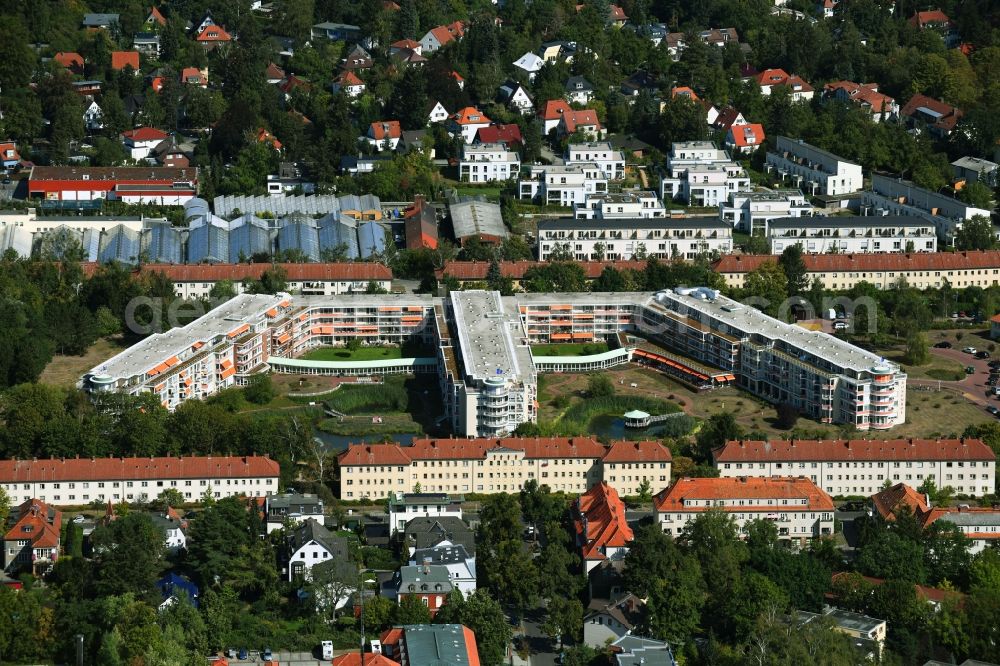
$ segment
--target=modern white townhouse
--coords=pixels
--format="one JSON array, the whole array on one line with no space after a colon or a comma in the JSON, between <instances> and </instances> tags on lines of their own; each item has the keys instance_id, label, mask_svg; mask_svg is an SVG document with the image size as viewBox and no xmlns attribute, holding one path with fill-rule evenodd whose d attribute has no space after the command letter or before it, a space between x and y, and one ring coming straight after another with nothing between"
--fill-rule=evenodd
<instances>
[{"instance_id":1,"label":"modern white townhouse","mask_svg":"<svg viewBox=\"0 0 1000 666\"><path fill-rule=\"evenodd\" d=\"M933 224L939 239L946 245L952 245L956 234L961 227L963 222L977 216L990 217L990 211L972 206L952 197L919 187L912 182L880 174L872 174L872 189L862 192L862 210L863 214L882 215L898 215L919 217Z\"/></svg>"},{"instance_id":2,"label":"modern white townhouse","mask_svg":"<svg viewBox=\"0 0 1000 666\"><path fill-rule=\"evenodd\" d=\"M623 151L614 149L609 142L590 142L579 144L568 144L565 160L566 166L596 164L602 171L608 180L622 180L625 175L625 160Z\"/></svg>"},{"instance_id":3,"label":"modern white townhouse","mask_svg":"<svg viewBox=\"0 0 1000 666\"><path fill-rule=\"evenodd\" d=\"M490 143L475 145L463 145L459 161L459 179L463 182L477 183L502 181L517 177L520 169L520 159L517 153L509 150L502 144Z\"/></svg>"},{"instance_id":4,"label":"modern white townhouse","mask_svg":"<svg viewBox=\"0 0 1000 666\"><path fill-rule=\"evenodd\" d=\"M660 194L664 201L676 200L687 204L699 206L718 206L726 202L731 194L750 190L750 178L741 165L731 159L725 150L719 149L709 141L674 142L667 160L666 170L661 177Z\"/></svg>"},{"instance_id":5,"label":"modern white townhouse","mask_svg":"<svg viewBox=\"0 0 1000 666\"><path fill-rule=\"evenodd\" d=\"M777 255L793 245L798 245L804 253L814 254L835 253L849 254L858 253L890 253L937 252L937 237L934 227L922 218L895 216L818 216L807 218L781 218L768 221L767 227L771 253Z\"/></svg>"},{"instance_id":6,"label":"modern white townhouse","mask_svg":"<svg viewBox=\"0 0 1000 666\"><path fill-rule=\"evenodd\" d=\"M813 208L799 190L773 190L757 192L738 192L730 194L728 202L722 204L719 211L720 219L730 224L736 229L746 233L767 235L768 221L778 218L802 218L813 214Z\"/></svg>"},{"instance_id":7,"label":"modern white townhouse","mask_svg":"<svg viewBox=\"0 0 1000 666\"><path fill-rule=\"evenodd\" d=\"M920 486L932 475L938 487L951 486L957 494L980 496L995 492L995 453L980 439L896 439L892 440L807 440L729 441L713 453L714 463L721 477L765 477L793 475L806 477L833 496L870 496L881 491L887 484L903 483L914 487ZM875 394L874 405L882 398Z\"/></svg>"},{"instance_id":8,"label":"modern white townhouse","mask_svg":"<svg viewBox=\"0 0 1000 666\"><path fill-rule=\"evenodd\" d=\"M651 219L640 218L581 219L564 219L538 221L538 234L539 260L545 261L555 256L570 256L578 261L628 260L647 258L669 259L678 258L689 260L714 254L722 255L732 251L732 228L716 218Z\"/></svg>"},{"instance_id":9,"label":"modern white townhouse","mask_svg":"<svg viewBox=\"0 0 1000 666\"><path fill-rule=\"evenodd\" d=\"M667 217L667 211L656 194L650 191L638 190L633 190L614 194L595 194L587 195L584 202L576 205L574 209L574 218L579 219L651 218L662 218Z\"/></svg>"},{"instance_id":10,"label":"modern white townhouse","mask_svg":"<svg viewBox=\"0 0 1000 666\"><path fill-rule=\"evenodd\" d=\"M608 193L608 179L602 169L592 162L588 164L560 165L533 165L528 168L528 173L521 176L518 183L519 198L532 200L542 204L569 207L584 203L588 195Z\"/></svg>"},{"instance_id":11,"label":"modern white townhouse","mask_svg":"<svg viewBox=\"0 0 1000 666\"><path fill-rule=\"evenodd\" d=\"M775 171L783 180L791 180L793 185L814 195L836 196L852 193L863 189L862 165L851 162L829 152L799 140L778 136L776 143L776 149L767 153L765 165L768 172Z\"/></svg>"},{"instance_id":12,"label":"modern white townhouse","mask_svg":"<svg viewBox=\"0 0 1000 666\"><path fill-rule=\"evenodd\" d=\"M835 506L831 497L808 478L786 475L767 478L752 477L718 478L681 478L655 496L654 501L658 521L664 532L673 535L680 535L691 521L710 510L723 511L734 519L741 535L749 521L761 519L775 522L780 540L804 542L815 537L833 534Z\"/></svg>"},{"instance_id":13,"label":"modern white townhouse","mask_svg":"<svg viewBox=\"0 0 1000 666\"><path fill-rule=\"evenodd\" d=\"M398 531L402 532L410 520L420 517L425 518L437 518L446 516L455 517L461 519L463 515L462 504L463 500L462 496L449 495L445 493L406 493L400 492L390 496L387 506L390 531L394 533Z\"/></svg>"},{"instance_id":14,"label":"modern white townhouse","mask_svg":"<svg viewBox=\"0 0 1000 666\"><path fill-rule=\"evenodd\" d=\"M177 490L186 501L197 502L207 491L217 498L235 496L264 497L278 492L279 464L263 456L187 456L182 457L110 458L66 458L42 460L0 460L0 487L5 490L13 503L19 503L33 498L55 506L84 505L94 501L117 503L154 500L167 489Z\"/></svg>"}]
</instances>

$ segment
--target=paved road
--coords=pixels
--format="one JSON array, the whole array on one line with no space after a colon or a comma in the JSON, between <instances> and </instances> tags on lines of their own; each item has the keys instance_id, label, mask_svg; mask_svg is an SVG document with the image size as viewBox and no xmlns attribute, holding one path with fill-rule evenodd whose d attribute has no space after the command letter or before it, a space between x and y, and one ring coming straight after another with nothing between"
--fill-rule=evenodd
<instances>
[{"instance_id":1,"label":"paved road","mask_svg":"<svg viewBox=\"0 0 1000 666\"><path fill-rule=\"evenodd\" d=\"M564 160L561 156L557 156L548 146L543 145L540 150L541 157L547 160L554 165L560 165L564 164Z\"/></svg>"},{"instance_id":2,"label":"paved road","mask_svg":"<svg viewBox=\"0 0 1000 666\"><path fill-rule=\"evenodd\" d=\"M988 405L997 403L992 396L992 390L987 384L990 368L988 364L991 359L977 359L973 355L962 352L960 348L945 349L931 348L931 353L960 363L964 366L972 366L976 372L958 381L940 381L929 379L913 379L908 382L911 386L917 387L921 386L946 389L960 392L968 400L984 408ZM975 340L969 340L969 346L975 346Z\"/></svg>"},{"instance_id":3,"label":"paved road","mask_svg":"<svg viewBox=\"0 0 1000 666\"><path fill-rule=\"evenodd\" d=\"M528 612L522 622L522 632L527 639L530 652L529 663L533 666L554 666L556 662L555 644L541 631L541 625L544 620L544 610L540 608Z\"/></svg>"}]
</instances>

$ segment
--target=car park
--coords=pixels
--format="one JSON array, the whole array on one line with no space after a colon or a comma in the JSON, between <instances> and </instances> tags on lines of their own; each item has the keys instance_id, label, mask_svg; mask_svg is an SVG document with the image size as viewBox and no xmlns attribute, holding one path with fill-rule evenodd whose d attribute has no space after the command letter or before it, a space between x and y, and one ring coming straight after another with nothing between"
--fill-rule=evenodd
<instances>
[{"instance_id":1,"label":"car park","mask_svg":"<svg viewBox=\"0 0 1000 666\"><path fill-rule=\"evenodd\" d=\"M952 348L953 344L947 341L942 341L932 345L936 348L943 349L948 349Z\"/></svg>"},{"instance_id":2,"label":"car park","mask_svg":"<svg viewBox=\"0 0 1000 666\"><path fill-rule=\"evenodd\" d=\"M241 648L238 652L238 659L241 660L247 660L249 656L249 652L247 648Z\"/></svg>"}]
</instances>

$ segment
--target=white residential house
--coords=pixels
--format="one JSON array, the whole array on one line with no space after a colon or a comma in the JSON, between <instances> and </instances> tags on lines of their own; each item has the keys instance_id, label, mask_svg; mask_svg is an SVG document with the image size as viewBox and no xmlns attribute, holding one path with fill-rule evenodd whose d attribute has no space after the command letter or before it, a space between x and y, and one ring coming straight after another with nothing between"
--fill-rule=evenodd
<instances>
[{"instance_id":1,"label":"white residential house","mask_svg":"<svg viewBox=\"0 0 1000 666\"><path fill-rule=\"evenodd\" d=\"M151 515L154 526L162 532L164 539L164 546L166 551L171 554L175 554L186 549L186 537L185 530L188 524L177 513L171 510L166 514L155 514Z\"/></svg>"},{"instance_id":2,"label":"white residential house","mask_svg":"<svg viewBox=\"0 0 1000 666\"><path fill-rule=\"evenodd\" d=\"M450 24L438 26L430 30L419 40L421 48L421 54L430 54L439 49L443 46L457 39L461 39L464 33L464 25L461 21L457 21Z\"/></svg>"},{"instance_id":3,"label":"white residential house","mask_svg":"<svg viewBox=\"0 0 1000 666\"><path fill-rule=\"evenodd\" d=\"M428 123L432 124L446 121L450 114L439 101L435 101L434 105L431 108L428 113Z\"/></svg>"},{"instance_id":4,"label":"white residential house","mask_svg":"<svg viewBox=\"0 0 1000 666\"><path fill-rule=\"evenodd\" d=\"M147 127L142 127L126 131L121 134L124 149L129 154L130 158L137 161L145 159L150 156L154 148L161 142L170 137L167 133L155 128Z\"/></svg>"},{"instance_id":5,"label":"white residential house","mask_svg":"<svg viewBox=\"0 0 1000 666\"><path fill-rule=\"evenodd\" d=\"M332 86L333 93L342 92L353 99L365 93L366 86L364 82L351 70L345 70L337 77Z\"/></svg>"},{"instance_id":6,"label":"white residential house","mask_svg":"<svg viewBox=\"0 0 1000 666\"><path fill-rule=\"evenodd\" d=\"M596 598L592 600L584 616L584 644L597 649L602 649L608 644L630 634L643 618L646 603L629 592L614 600Z\"/></svg>"},{"instance_id":7,"label":"white residential house","mask_svg":"<svg viewBox=\"0 0 1000 666\"><path fill-rule=\"evenodd\" d=\"M582 219L564 218L537 222L539 261L549 260L553 256L568 255L577 261L605 261L634 260L646 257L666 260L675 259L691 260L711 254L727 254L732 251L732 227L715 218L651 219L634 218Z\"/></svg>"},{"instance_id":8,"label":"white residential house","mask_svg":"<svg viewBox=\"0 0 1000 666\"><path fill-rule=\"evenodd\" d=\"M731 194L728 201L720 206L720 219L732 225L735 229L748 233L759 233L766 234L768 221L776 218L805 217L813 214L813 209L800 190L773 190L758 192L738 192Z\"/></svg>"},{"instance_id":9,"label":"white residential house","mask_svg":"<svg viewBox=\"0 0 1000 666\"><path fill-rule=\"evenodd\" d=\"M286 549L287 561L286 580L290 582L298 578L308 579L312 567L320 563L336 559L349 559L348 542L344 539L336 536L315 519L309 518L291 531L287 538Z\"/></svg>"},{"instance_id":10,"label":"white residential house","mask_svg":"<svg viewBox=\"0 0 1000 666\"><path fill-rule=\"evenodd\" d=\"M667 217L667 212L662 202L654 192L638 190L634 190L613 194L589 194L582 203L577 204L574 208L574 219L604 219L627 218L639 219L662 218Z\"/></svg>"},{"instance_id":11,"label":"white residential house","mask_svg":"<svg viewBox=\"0 0 1000 666\"><path fill-rule=\"evenodd\" d=\"M303 521L311 518L319 521L323 521L324 509L324 502L314 494L285 493L281 495L271 495L266 498L265 511L265 517L266 529L269 534L286 526L299 524Z\"/></svg>"},{"instance_id":12,"label":"white residential house","mask_svg":"<svg viewBox=\"0 0 1000 666\"><path fill-rule=\"evenodd\" d=\"M585 202L587 195L598 193L606 193L608 189L608 180L603 170L594 163L588 164L558 165L533 165L529 167L529 173L521 177L518 184L519 198L539 201L544 204L571 207Z\"/></svg>"},{"instance_id":13,"label":"white residential house","mask_svg":"<svg viewBox=\"0 0 1000 666\"><path fill-rule=\"evenodd\" d=\"M462 108L450 116L448 120L448 131L454 136L461 136L466 144L472 144L480 128L489 127L493 122L477 108L472 106Z\"/></svg>"},{"instance_id":14,"label":"white residential house","mask_svg":"<svg viewBox=\"0 0 1000 666\"><path fill-rule=\"evenodd\" d=\"M509 107L523 114L531 114L534 110L534 104L529 94L523 85L516 81L512 80L508 80L501 85L498 92L499 99Z\"/></svg>"},{"instance_id":15,"label":"white residential house","mask_svg":"<svg viewBox=\"0 0 1000 666\"><path fill-rule=\"evenodd\" d=\"M744 168L738 163L730 159L729 154L707 141L674 142L667 160L666 171L661 177L660 192L664 201L678 200L691 205L704 206L718 206L727 201L730 194L750 190L750 179Z\"/></svg>"},{"instance_id":16,"label":"white residential house","mask_svg":"<svg viewBox=\"0 0 1000 666\"><path fill-rule=\"evenodd\" d=\"M495 143L487 144L463 145L459 162L459 180L463 182L480 183L487 182L502 181L517 177L520 169L520 159L517 153L509 150L502 144Z\"/></svg>"},{"instance_id":17,"label":"white residential house","mask_svg":"<svg viewBox=\"0 0 1000 666\"><path fill-rule=\"evenodd\" d=\"M434 518L444 516L455 517L459 519L463 518L462 504L464 500L462 496L451 496L445 493L396 493L389 498L387 507L390 529L393 533L397 531L403 531L407 523L414 518Z\"/></svg>"},{"instance_id":18,"label":"white residential house","mask_svg":"<svg viewBox=\"0 0 1000 666\"><path fill-rule=\"evenodd\" d=\"M774 171L784 179L791 180L794 185L809 191L813 195L837 196L856 192L863 189L863 178L861 165L851 162L829 152L799 140L778 135L776 143L776 150L768 152L766 158L766 168L769 172Z\"/></svg>"},{"instance_id":19,"label":"white residential house","mask_svg":"<svg viewBox=\"0 0 1000 666\"><path fill-rule=\"evenodd\" d=\"M466 597L476 591L476 564L475 557L470 555L462 544L442 544L431 548L417 549L410 555L409 565L414 566L433 565L442 566L447 569L449 578L454 588L459 589Z\"/></svg>"},{"instance_id":20,"label":"white residential house","mask_svg":"<svg viewBox=\"0 0 1000 666\"><path fill-rule=\"evenodd\" d=\"M544 66L545 62L541 57L531 52L527 52L513 63L514 67L520 69L528 74L529 81L533 81L537 73Z\"/></svg>"},{"instance_id":21,"label":"white residential house","mask_svg":"<svg viewBox=\"0 0 1000 666\"><path fill-rule=\"evenodd\" d=\"M803 253L814 254L839 253L843 254L937 252L937 237L934 225L919 217L891 216L817 216L806 219L798 218L781 218L771 220L766 224L771 253L777 255L792 245L798 245Z\"/></svg>"},{"instance_id":22,"label":"white residential house","mask_svg":"<svg viewBox=\"0 0 1000 666\"><path fill-rule=\"evenodd\" d=\"M566 82L564 87L565 91L565 96L568 102L583 105L588 104L593 97L594 93L593 85L583 76L572 76Z\"/></svg>"},{"instance_id":23,"label":"white residential house","mask_svg":"<svg viewBox=\"0 0 1000 666\"><path fill-rule=\"evenodd\" d=\"M625 157L622 151L614 149L609 142L590 142L590 143L568 144L564 162L568 166L576 164L596 164L604 173L608 180L620 180L625 178Z\"/></svg>"},{"instance_id":24,"label":"white residential house","mask_svg":"<svg viewBox=\"0 0 1000 666\"><path fill-rule=\"evenodd\" d=\"M103 113L96 101L91 101L83 114L83 120L84 126L87 131L97 131L103 128Z\"/></svg>"}]
</instances>

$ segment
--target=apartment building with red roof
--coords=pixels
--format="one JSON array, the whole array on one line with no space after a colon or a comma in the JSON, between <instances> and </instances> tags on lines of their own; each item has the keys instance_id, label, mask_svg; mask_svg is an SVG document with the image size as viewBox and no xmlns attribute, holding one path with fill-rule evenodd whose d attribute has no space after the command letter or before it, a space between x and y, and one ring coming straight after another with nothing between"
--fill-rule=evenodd
<instances>
[{"instance_id":1,"label":"apartment building with red roof","mask_svg":"<svg viewBox=\"0 0 1000 666\"><path fill-rule=\"evenodd\" d=\"M140 72L140 55L138 51L113 51L111 54L111 68L117 71L125 69L125 67L131 67L137 76Z\"/></svg>"},{"instance_id":2,"label":"apartment building with red roof","mask_svg":"<svg viewBox=\"0 0 1000 666\"><path fill-rule=\"evenodd\" d=\"M485 282L491 263L483 261L450 261L445 263L444 267L436 270L435 275L440 286L446 277L457 279L461 287L467 287L475 283ZM591 282L599 278L605 269L610 267L616 270L630 270L640 272L645 270L647 261L642 260L632 261L574 262L585 270L585 280ZM520 288L521 282L529 270L546 265L546 262L527 260L519 261L500 261L499 266L503 277L511 278L516 288Z\"/></svg>"},{"instance_id":3,"label":"apartment building with red roof","mask_svg":"<svg viewBox=\"0 0 1000 666\"><path fill-rule=\"evenodd\" d=\"M62 458L0 461L0 485L15 502L39 501L49 505L82 505L95 501L116 503L155 499L167 489L177 490L188 501L196 501L208 490L218 498L233 496L266 496L277 492L280 469L277 462L263 456L183 456L179 457L115 458ZM175 357L172 364L164 363L162 372L179 363Z\"/></svg>"},{"instance_id":4,"label":"apartment building with red roof","mask_svg":"<svg viewBox=\"0 0 1000 666\"><path fill-rule=\"evenodd\" d=\"M574 503L574 526L576 545L580 549L583 562L587 573L604 561L621 562L628 552L628 546L634 538L633 531L629 526L625 514L625 506L615 489L602 481L580 496Z\"/></svg>"},{"instance_id":5,"label":"apartment building with red roof","mask_svg":"<svg viewBox=\"0 0 1000 666\"><path fill-rule=\"evenodd\" d=\"M817 440L732 440L713 452L714 463L721 477L763 477L793 475L803 475L834 496L870 496L880 491L886 482L918 486L932 476L939 486L950 486L958 493L973 496L981 496L994 492L996 455L981 439L961 439ZM877 404L880 398L875 394L871 399Z\"/></svg>"},{"instance_id":6,"label":"apartment building with red roof","mask_svg":"<svg viewBox=\"0 0 1000 666\"><path fill-rule=\"evenodd\" d=\"M618 492L634 494L644 478L654 487L662 486L661 477L670 478L671 462L669 451L658 442L605 446L592 437L556 438L509 438L417 439L409 446L394 444L367 444L351 445L338 457L341 474L341 497L347 499L392 497L397 493L413 493L419 483L421 492L456 493L518 492L530 478L557 491L580 494L603 480ZM608 480L613 470L615 482Z\"/></svg>"},{"instance_id":7,"label":"apartment building with red roof","mask_svg":"<svg viewBox=\"0 0 1000 666\"><path fill-rule=\"evenodd\" d=\"M838 291L847 290L863 281L882 289L892 289L902 278L915 289L941 288L946 280L950 286L957 288L976 286L984 288L1000 284L1000 250L978 251L918 253L811 254L803 255L809 281L818 279L825 288ZM713 264L713 269L722 276L727 286L738 288L743 287L746 274L768 261L777 262L777 255L726 255Z\"/></svg>"},{"instance_id":8,"label":"apartment building with red roof","mask_svg":"<svg viewBox=\"0 0 1000 666\"><path fill-rule=\"evenodd\" d=\"M61 544L62 513L42 500L28 496L22 503L11 511L14 521L3 537L3 553L0 561L3 565L3 572L10 573L25 571L38 575L45 573L58 558ZM15 496L11 495L12 502Z\"/></svg>"},{"instance_id":9,"label":"apartment building with red roof","mask_svg":"<svg viewBox=\"0 0 1000 666\"><path fill-rule=\"evenodd\" d=\"M799 476L747 477L749 476L714 478L681 478L654 497L654 504L661 527L668 534L681 535L689 522L710 510L724 511L733 518L741 535L747 522L757 519L773 520L777 526L779 539L804 541L816 537L834 534L834 504L832 498L807 477Z\"/></svg>"}]
</instances>

